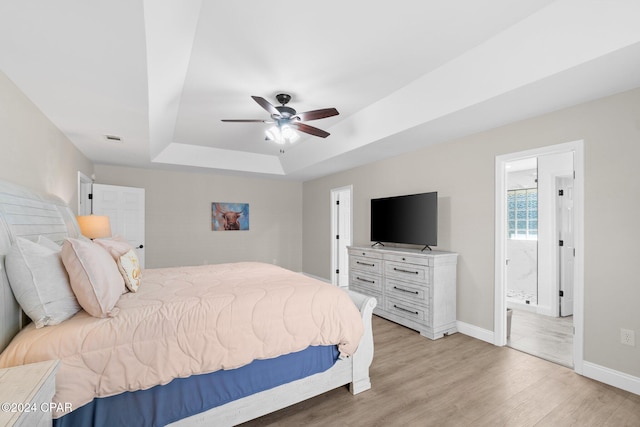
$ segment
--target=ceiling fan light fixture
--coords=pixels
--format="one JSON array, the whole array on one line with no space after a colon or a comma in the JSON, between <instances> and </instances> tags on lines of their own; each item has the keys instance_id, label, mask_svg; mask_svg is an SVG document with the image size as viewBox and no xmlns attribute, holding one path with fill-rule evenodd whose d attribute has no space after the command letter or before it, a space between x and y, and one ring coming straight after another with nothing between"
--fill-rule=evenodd
<instances>
[{"instance_id":1,"label":"ceiling fan light fixture","mask_svg":"<svg viewBox=\"0 0 640 427\"><path fill-rule=\"evenodd\" d=\"M279 144L283 144L284 142L281 135L279 127L276 124L265 131L266 139L275 142Z\"/></svg>"},{"instance_id":2,"label":"ceiling fan light fixture","mask_svg":"<svg viewBox=\"0 0 640 427\"><path fill-rule=\"evenodd\" d=\"M223 122L262 123L275 123L277 124L265 131L267 140L271 140L279 144L292 143L296 142L300 137L299 132L323 138L329 137L330 133L318 128L309 125L302 122L321 119L338 115L340 113L334 108L327 108L299 113L294 109L285 105L292 99L290 95L280 93L276 97L281 106L275 106L265 99L258 96L252 96L253 100L269 113L271 120L249 119L222 119Z\"/></svg>"},{"instance_id":3,"label":"ceiling fan light fixture","mask_svg":"<svg viewBox=\"0 0 640 427\"><path fill-rule=\"evenodd\" d=\"M283 125L281 128L281 134L283 139L290 143L294 143L295 142L299 139L299 135L293 128L288 125Z\"/></svg>"},{"instance_id":4,"label":"ceiling fan light fixture","mask_svg":"<svg viewBox=\"0 0 640 427\"><path fill-rule=\"evenodd\" d=\"M278 144L293 143L299 139L299 135L293 128L286 124L282 125L278 124L271 127L265 131L267 141L268 139Z\"/></svg>"}]
</instances>

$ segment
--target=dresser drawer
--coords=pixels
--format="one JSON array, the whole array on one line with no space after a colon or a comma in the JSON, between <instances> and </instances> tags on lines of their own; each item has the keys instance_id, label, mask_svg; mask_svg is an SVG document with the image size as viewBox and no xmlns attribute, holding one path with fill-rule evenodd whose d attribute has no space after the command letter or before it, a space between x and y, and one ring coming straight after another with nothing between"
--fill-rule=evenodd
<instances>
[{"instance_id":1,"label":"dresser drawer","mask_svg":"<svg viewBox=\"0 0 640 427\"><path fill-rule=\"evenodd\" d=\"M387 277L396 278L403 280L417 281L424 283L428 283L429 279L429 267L420 265L409 264L389 261L385 261L385 273Z\"/></svg>"},{"instance_id":2,"label":"dresser drawer","mask_svg":"<svg viewBox=\"0 0 640 427\"><path fill-rule=\"evenodd\" d=\"M428 323L429 308L420 306L388 296L385 296L384 305L385 311L407 319L409 319L424 324Z\"/></svg>"},{"instance_id":3,"label":"dresser drawer","mask_svg":"<svg viewBox=\"0 0 640 427\"><path fill-rule=\"evenodd\" d=\"M383 254L376 250L370 250L366 248L360 248L352 247L348 249L349 256L355 256L368 258L381 260L383 258Z\"/></svg>"},{"instance_id":4,"label":"dresser drawer","mask_svg":"<svg viewBox=\"0 0 640 427\"><path fill-rule=\"evenodd\" d=\"M391 278L385 278L384 283L385 295L402 299L425 306L429 306L429 300L431 296L431 288L430 286L407 282L402 281Z\"/></svg>"},{"instance_id":5,"label":"dresser drawer","mask_svg":"<svg viewBox=\"0 0 640 427\"><path fill-rule=\"evenodd\" d=\"M362 288L370 289L377 292L382 293L383 286L382 283L382 279L380 275L370 274L365 273L367 272L351 271L350 274L350 287L355 286Z\"/></svg>"},{"instance_id":6,"label":"dresser drawer","mask_svg":"<svg viewBox=\"0 0 640 427\"><path fill-rule=\"evenodd\" d=\"M385 253L384 258L385 260L397 262L402 263L407 263L426 266L432 266L432 258L424 257L420 257L401 254Z\"/></svg>"},{"instance_id":7,"label":"dresser drawer","mask_svg":"<svg viewBox=\"0 0 640 427\"><path fill-rule=\"evenodd\" d=\"M360 257L361 256L351 256L349 259L350 267L351 269L376 274L382 274L382 262L380 259Z\"/></svg>"}]
</instances>

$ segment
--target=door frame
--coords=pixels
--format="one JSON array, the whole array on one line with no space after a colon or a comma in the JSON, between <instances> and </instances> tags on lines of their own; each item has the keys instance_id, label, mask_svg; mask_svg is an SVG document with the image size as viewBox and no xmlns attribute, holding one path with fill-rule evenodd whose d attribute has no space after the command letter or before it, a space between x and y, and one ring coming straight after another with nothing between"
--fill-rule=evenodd
<instances>
[{"instance_id":1,"label":"door frame","mask_svg":"<svg viewBox=\"0 0 640 427\"><path fill-rule=\"evenodd\" d=\"M78 206L77 211L77 215L89 215L92 210L90 205L91 204L87 205L86 201L90 200L87 195L92 193L91 186L93 182L93 179L88 177L83 172L77 171L77 189L78 201L77 199Z\"/></svg>"},{"instance_id":2,"label":"door frame","mask_svg":"<svg viewBox=\"0 0 640 427\"><path fill-rule=\"evenodd\" d=\"M334 208L338 199L338 194L346 192L348 193L349 202L348 205L350 210L348 214L350 235L348 237L348 245L352 244L353 228L353 185L342 186L344 187L335 188L330 190L331 228L331 234L330 238L331 242L331 283L338 286L338 275L336 271L338 267L338 254L336 248L336 241L335 237L338 233L338 217L336 214L336 209Z\"/></svg>"},{"instance_id":3,"label":"door frame","mask_svg":"<svg viewBox=\"0 0 640 427\"><path fill-rule=\"evenodd\" d=\"M576 252L574 263L574 326L573 349L574 371L579 374L583 373L584 333L584 140L578 140L570 142L513 153L496 156L495 169L495 264L494 268L495 274L494 335L494 344L498 346L506 346L506 239L507 235L506 228L506 164L512 161L549 154L574 153L574 169L575 173L574 188L574 241Z\"/></svg>"}]
</instances>

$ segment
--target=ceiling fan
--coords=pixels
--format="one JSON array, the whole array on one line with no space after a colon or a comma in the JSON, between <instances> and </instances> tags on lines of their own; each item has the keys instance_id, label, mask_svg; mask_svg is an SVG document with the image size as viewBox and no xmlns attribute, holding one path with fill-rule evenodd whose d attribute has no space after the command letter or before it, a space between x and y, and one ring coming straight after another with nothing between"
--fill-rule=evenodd
<instances>
[{"instance_id":1,"label":"ceiling fan","mask_svg":"<svg viewBox=\"0 0 640 427\"><path fill-rule=\"evenodd\" d=\"M252 119L222 119L223 122L264 123L273 123L276 125L266 131L267 140L273 140L280 143L289 142L293 142L298 136L293 129L315 136L325 138L331 134L318 128L302 123L304 121L316 120L333 116L340 114L335 108L328 108L298 113L292 108L285 105L291 100L291 95L282 93L275 96L277 100L281 105L276 107L263 98L256 96L251 97L272 116L270 120Z\"/></svg>"}]
</instances>

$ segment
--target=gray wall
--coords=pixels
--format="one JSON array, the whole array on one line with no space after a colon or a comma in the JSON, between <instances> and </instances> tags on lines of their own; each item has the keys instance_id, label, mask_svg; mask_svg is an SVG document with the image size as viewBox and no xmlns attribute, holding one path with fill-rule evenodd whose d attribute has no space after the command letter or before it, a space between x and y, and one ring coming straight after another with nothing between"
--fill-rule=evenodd
<instances>
[{"instance_id":1,"label":"gray wall","mask_svg":"<svg viewBox=\"0 0 640 427\"><path fill-rule=\"evenodd\" d=\"M274 263L294 271L302 271L302 183L295 182L201 173L193 173L96 165L95 170L97 183L145 188L146 218L146 268L229 262L245 260ZM250 203L250 231L211 231L211 206L211 202L227 202Z\"/></svg>"},{"instance_id":2,"label":"gray wall","mask_svg":"<svg viewBox=\"0 0 640 427\"><path fill-rule=\"evenodd\" d=\"M439 191L439 249L458 252L458 320L493 331L494 295L494 184L495 156L582 139L585 146L585 361L640 377L640 346L632 347L620 345L620 327L640 331L638 271L640 228L638 224L640 213L640 89L638 89L463 138L304 183L303 218L303 271L322 277L330 278L330 212L326 205L330 189L353 184L354 244L369 244L369 200L374 197L432 191Z\"/></svg>"},{"instance_id":3,"label":"gray wall","mask_svg":"<svg viewBox=\"0 0 640 427\"><path fill-rule=\"evenodd\" d=\"M0 178L38 191L57 195L67 202L75 212L77 208L77 172L80 171L89 176L93 173L93 165L12 82L4 73L0 71L0 145L1 149L0 162Z\"/></svg>"}]
</instances>

